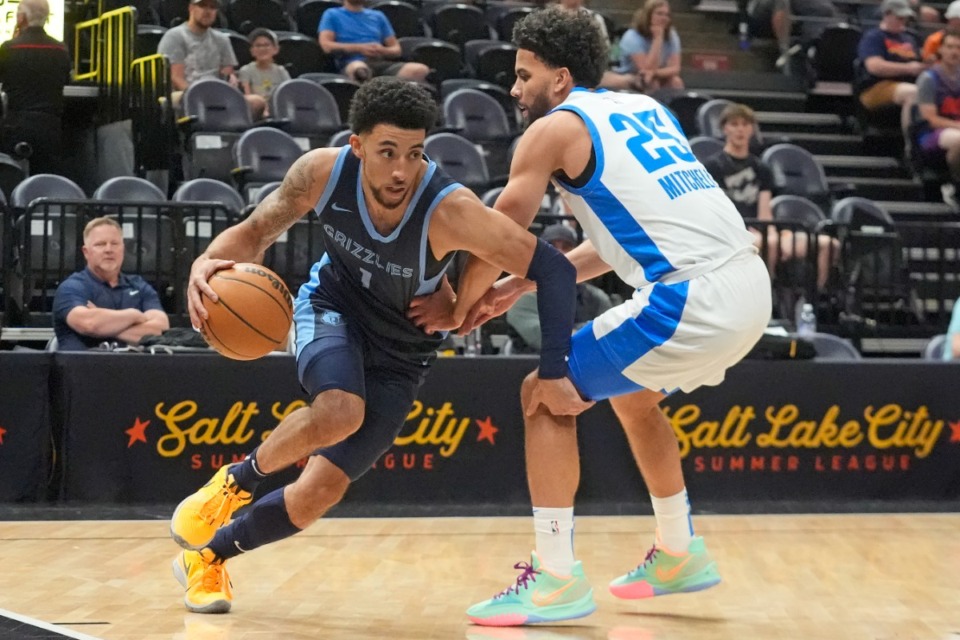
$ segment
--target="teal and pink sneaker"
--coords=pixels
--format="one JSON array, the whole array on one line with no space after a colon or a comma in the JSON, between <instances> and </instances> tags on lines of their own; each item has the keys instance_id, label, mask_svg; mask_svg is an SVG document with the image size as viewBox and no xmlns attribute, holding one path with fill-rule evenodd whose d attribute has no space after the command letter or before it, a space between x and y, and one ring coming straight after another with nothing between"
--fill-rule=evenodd
<instances>
[{"instance_id":1,"label":"teal and pink sneaker","mask_svg":"<svg viewBox=\"0 0 960 640\"><path fill-rule=\"evenodd\" d=\"M523 562L515 564L514 568L522 571L515 583L489 600L474 605L467 610L467 616L475 624L487 626L515 626L536 623L553 622L584 617L594 612L596 608L593 598L593 591L586 579L580 562L576 562L569 578L559 577L542 568L539 558L534 551L530 564Z\"/></svg>"},{"instance_id":2,"label":"teal and pink sneaker","mask_svg":"<svg viewBox=\"0 0 960 640\"><path fill-rule=\"evenodd\" d=\"M707 550L702 537L694 537L687 551L681 554L676 554L655 544L647 554L642 564L635 569L611 582L609 588L614 596L624 599L641 599L670 594L699 591L715 586L721 582L716 563Z\"/></svg>"}]
</instances>

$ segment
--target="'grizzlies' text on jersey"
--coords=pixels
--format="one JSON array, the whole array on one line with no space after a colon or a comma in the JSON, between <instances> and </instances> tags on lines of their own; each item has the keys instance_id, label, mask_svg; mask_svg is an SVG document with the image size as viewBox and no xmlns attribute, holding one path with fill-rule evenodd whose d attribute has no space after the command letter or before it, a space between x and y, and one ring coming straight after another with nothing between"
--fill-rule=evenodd
<instances>
[{"instance_id":1,"label":"'grizzlies' text on jersey","mask_svg":"<svg viewBox=\"0 0 960 640\"><path fill-rule=\"evenodd\" d=\"M556 109L577 113L589 130L596 158L594 173L587 184L580 189L555 178L560 193L606 263L629 285L640 288L655 282L673 283L686 281L717 268L735 255L751 250L753 239L734 205L692 153L688 141L671 113L659 103L644 95L577 89Z\"/></svg>"},{"instance_id":2,"label":"'grizzlies' text on jersey","mask_svg":"<svg viewBox=\"0 0 960 640\"><path fill-rule=\"evenodd\" d=\"M325 189L315 208L324 233L326 253L312 268L310 280L300 288L294 312L300 319L305 314L316 314L316 322L329 322L323 310L339 312L358 327L373 345L399 357L415 359L434 354L442 339L438 334L428 335L407 319L405 314L414 296L435 292L453 254L440 261L435 259L429 246L427 234L432 212L445 196L460 186L430 161L399 223L388 236L380 235L371 221L361 183L361 163L348 146L341 149ZM298 344L309 342L312 337L297 335Z\"/></svg>"}]
</instances>

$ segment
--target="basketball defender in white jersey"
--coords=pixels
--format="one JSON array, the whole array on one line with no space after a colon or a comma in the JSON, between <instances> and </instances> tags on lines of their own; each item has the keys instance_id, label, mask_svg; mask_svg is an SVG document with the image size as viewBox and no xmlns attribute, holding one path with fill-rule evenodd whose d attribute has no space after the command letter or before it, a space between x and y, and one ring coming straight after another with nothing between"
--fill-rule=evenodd
<instances>
[{"instance_id":1,"label":"basketball defender in white jersey","mask_svg":"<svg viewBox=\"0 0 960 640\"><path fill-rule=\"evenodd\" d=\"M770 278L735 207L694 156L681 129L668 110L648 96L594 91L606 65L606 48L592 19L548 9L527 16L515 29L517 79L512 92L530 123L514 155L509 181L494 207L526 226L531 222L551 179L590 239L568 254L582 282L612 269L637 291L627 302L606 312L573 336L568 375L585 399L609 399L622 424L653 501L658 528L655 545L637 567L609 584L614 596L633 599L705 589L721 581L714 561L693 530L676 438L658 403L669 393L722 382L726 370L740 360L760 337L771 315ZM592 590L573 554L573 503L580 475L574 416L549 414L534 391L536 371L523 383L522 400L525 411L527 473L534 510L536 548L530 564L520 563L517 584L467 610L472 622L488 625L515 625L583 617L594 610ZM487 290L497 275L476 261L467 268L459 293L458 309L486 293L465 317L462 332L504 311L523 293L533 288L531 282L512 277Z\"/></svg>"}]
</instances>

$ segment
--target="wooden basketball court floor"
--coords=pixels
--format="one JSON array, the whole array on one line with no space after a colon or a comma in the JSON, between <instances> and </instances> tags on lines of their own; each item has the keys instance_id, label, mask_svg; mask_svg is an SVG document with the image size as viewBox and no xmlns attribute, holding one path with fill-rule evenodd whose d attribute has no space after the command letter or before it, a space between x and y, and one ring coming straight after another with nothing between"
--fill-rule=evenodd
<instances>
[{"instance_id":1,"label":"wooden basketball court floor","mask_svg":"<svg viewBox=\"0 0 960 640\"><path fill-rule=\"evenodd\" d=\"M623 602L606 592L606 583L642 560L655 526L651 517L578 517L575 548L594 587L598 609L591 617L554 626L498 629L470 626L464 615L465 607L506 587L517 574L511 565L527 558L533 541L530 518L493 518L325 519L300 535L229 562L235 597L232 613L218 616L191 615L182 607L182 593L169 568L178 547L168 538L166 521L0 522L0 609L50 623L66 631L104 639L248 640L318 638L335 640L384 639L548 640L761 639L960 639L960 514L898 514L894 515L791 515L699 516L694 522L718 560L724 583L706 592Z\"/></svg>"}]
</instances>

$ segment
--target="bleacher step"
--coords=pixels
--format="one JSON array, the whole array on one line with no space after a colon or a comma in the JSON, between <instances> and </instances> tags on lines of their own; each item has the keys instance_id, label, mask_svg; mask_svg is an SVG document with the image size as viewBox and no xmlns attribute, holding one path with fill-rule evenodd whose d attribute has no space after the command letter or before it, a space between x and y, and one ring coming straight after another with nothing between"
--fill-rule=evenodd
<instances>
[{"instance_id":1,"label":"bleacher step","mask_svg":"<svg viewBox=\"0 0 960 640\"><path fill-rule=\"evenodd\" d=\"M753 90L721 88L721 87L708 88L697 85L695 90L708 94L715 98L720 98L746 104L757 111L796 111L803 108L806 102L806 95L799 92L788 92Z\"/></svg>"},{"instance_id":2,"label":"bleacher step","mask_svg":"<svg viewBox=\"0 0 960 640\"><path fill-rule=\"evenodd\" d=\"M851 155L816 155L816 159L824 169L828 177L839 176L870 177L910 178L910 174L896 158L886 157Z\"/></svg>"},{"instance_id":3,"label":"bleacher step","mask_svg":"<svg viewBox=\"0 0 960 640\"><path fill-rule=\"evenodd\" d=\"M695 87L705 91L729 89L739 91L744 95L749 95L759 92L778 94L793 94L801 99L805 99L805 84L802 79L773 72L746 72L733 74L729 73L721 73L691 69L683 69L682 76L688 87ZM800 109L784 109L788 111L804 111Z\"/></svg>"},{"instance_id":4,"label":"bleacher step","mask_svg":"<svg viewBox=\"0 0 960 640\"><path fill-rule=\"evenodd\" d=\"M890 201L882 200L876 202L882 207L897 221L915 221L950 222L960 220L960 215L947 204L940 202L902 201Z\"/></svg>"},{"instance_id":5,"label":"bleacher step","mask_svg":"<svg viewBox=\"0 0 960 640\"><path fill-rule=\"evenodd\" d=\"M856 189L853 195L864 197L873 200L895 201L899 200L910 201L920 200L923 196L922 185L915 180L903 178L836 176L827 179L829 185L852 185Z\"/></svg>"},{"instance_id":6,"label":"bleacher step","mask_svg":"<svg viewBox=\"0 0 960 640\"><path fill-rule=\"evenodd\" d=\"M771 131L763 130L764 142L769 145L778 142L785 142L794 144L803 148L815 155L861 155L863 151L862 147L863 141L862 136L851 134L829 134L794 132Z\"/></svg>"},{"instance_id":7,"label":"bleacher step","mask_svg":"<svg viewBox=\"0 0 960 640\"><path fill-rule=\"evenodd\" d=\"M833 131L839 133L848 131L843 118L835 114L775 111L760 111L755 113L762 132L767 127L773 127L780 131L789 132L805 132L814 130L820 133L827 133Z\"/></svg>"},{"instance_id":8,"label":"bleacher step","mask_svg":"<svg viewBox=\"0 0 960 640\"><path fill-rule=\"evenodd\" d=\"M735 15L738 10L736 0L701 0L695 8L696 11L714 14L726 14Z\"/></svg>"}]
</instances>

